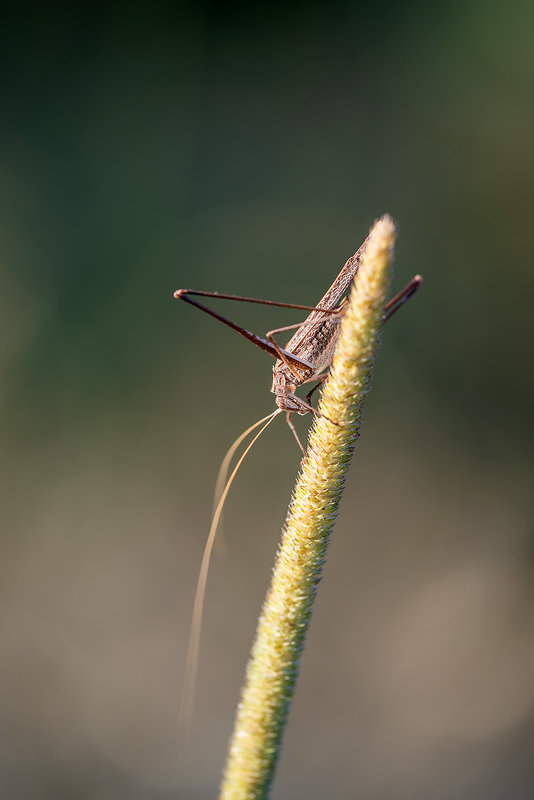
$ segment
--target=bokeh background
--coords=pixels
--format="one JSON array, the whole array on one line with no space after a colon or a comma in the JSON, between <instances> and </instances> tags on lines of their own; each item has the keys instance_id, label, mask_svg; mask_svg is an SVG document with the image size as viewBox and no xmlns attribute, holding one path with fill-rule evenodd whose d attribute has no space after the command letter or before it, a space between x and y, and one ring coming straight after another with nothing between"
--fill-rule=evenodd
<instances>
[{"instance_id":1,"label":"bokeh background","mask_svg":"<svg viewBox=\"0 0 534 800\"><path fill-rule=\"evenodd\" d=\"M179 749L178 711L192 601L219 461L238 432L273 409L270 357L171 296L175 287L188 286L305 303L316 302L378 215L389 211L399 222L395 288L423 272L425 289L387 326L356 455L316 607L273 796L299 798L528 798L534 793L534 655L532 446L533 412L534 6L528 2L461 2L229 4L10 5L2 24L0 363L2 480L0 713L1 721L0 792L7 798L165 799L215 797L255 621L266 587L300 453L282 420L274 423L250 456L231 493L225 517L225 545L210 574L196 707L185 756ZM225 305L228 315L259 332L295 321L295 312Z\"/></svg>"}]
</instances>

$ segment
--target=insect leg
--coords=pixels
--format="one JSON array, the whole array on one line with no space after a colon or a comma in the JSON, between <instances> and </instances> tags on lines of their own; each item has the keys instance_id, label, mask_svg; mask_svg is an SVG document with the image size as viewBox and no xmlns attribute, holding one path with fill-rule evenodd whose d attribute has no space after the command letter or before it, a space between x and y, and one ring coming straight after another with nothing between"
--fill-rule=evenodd
<instances>
[{"instance_id":1,"label":"insect leg","mask_svg":"<svg viewBox=\"0 0 534 800\"><path fill-rule=\"evenodd\" d=\"M315 385L307 394L305 398L308 403L311 403L312 396L315 392L325 381L330 373L328 372L323 374L316 377L320 379Z\"/></svg>"},{"instance_id":2,"label":"insect leg","mask_svg":"<svg viewBox=\"0 0 534 800\"><path fill-rule=\"evenodd\" d=\"M292 330L299 329L303 323L297 323L290 325L284 326L271 330L266 333L266 337L275 349L278 355L278 358L283 361L299 383L302 383L302 377L290 362L282 349L274 339L274 335ZM313 366L307 362L301 361L300 363L308 368L313 369Z\"/></svg>"},{"instance_id":3,"label":"insect leg","mask_svg":"<svg viewBox=\"0 0 534 800\"><path fill-rule=\"evenodd\" d=\"M422 276L416 275L404 288L385 305L384 310L385 312L383 322L385 322L390 319L403 304L419 289L423 282Z\"/></svg>"},{"instance_id":4,"label":"insect leg","mask_svg":"<svg viewBox=\"0 0 534 800\"><path fill-rule=\"evenodd\" d=\"M193 293L189 290L177 290L174 294L175 298L182 300L198 308L229 327L277 359L283 358L284 361L292 362L298 366L309 367L308 363L286 351L281 349L279 346L272 343L243 327L238 325L227 318L204 305L190 298L188 294Z\"/></svg>"},{"instance_id":5,"label":"insect leg","mask_svg":"<svg viewBox=\"0 0 534 800\"><path fill-rule=\"evenodd\" d=\"M297 432L291 419L291 412L287 410L286 415L286 419L287 423L295 438L302 452L305 460L306 456L306 452L298 436Z\"/></svg>"},{"instance_id":6,"label":"insect leg","mask_svg":"<svg viewBox=\"0 0 534 800\"><path fill-rule=\"evenodd\" d=\"M174 292L174 297L178 299L185 299L185 296L198 296L252 303L279 307L303 310L313 311L317 310L322 311L330 311L330 309L322 308L319 306L313 306L274 301L244 296L235 295L216 292L212 292L189 289L179 289Z\"/></svg>"},{"instance_id":7,"label":"insect leg","mask_svg":"<svg viewBox=\"0 0 534 800\"><path fill-rule=\"evenodd\" d=\"M273 329L266 333L266 338L278 352L278 358L284 362L296 378L299 384L303 383L302 377L292 366L287 351L282 350L274 339L275 335L292 330L298 329L305 323L298 323ZM343 311L344 314L344 307L337 308L324 311L325 315L329 315L334 316L338 315ZM303 365L309 367L313 365L292 355L290 357ZM320 319L313 324L320 324Z\"/></svg>"}]
</instances>

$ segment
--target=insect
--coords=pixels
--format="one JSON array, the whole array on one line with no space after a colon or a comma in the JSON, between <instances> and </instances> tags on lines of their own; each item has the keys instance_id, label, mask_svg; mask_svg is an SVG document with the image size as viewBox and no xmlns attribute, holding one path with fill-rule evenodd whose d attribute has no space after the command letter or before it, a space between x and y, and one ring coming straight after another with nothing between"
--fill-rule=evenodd
<instances>
[{"instance_id":1,"label":"insect","mask_svg":"<svg viewBox=\"0 0 534 800\"><path fill-rule=\"evenodd\" d=\"M223 506L233 480L249 451L276 415L285 412L287 422L305 458L306 454L291 419L292 414L319 413L311 403L312 394L327 378L340 330L341 321L347 304L346 295L358 270L368 242L367 238L360 248L345 264L332 284L316 306L301 305L219 293L188 289L178 289L173 296L198 308L229 327L275 358L271 391L275 396L276 410L251 426L233 443L222 464L216 490L216 506L203 554L196 590L187 655L180 716L186 727L191 714L195 687L203 609L210 559ZM204 297L237 301L302 310L311 312L303 322L274 329L266 333L264 338L242 327L192 297ZM386 304L384 311L384 323L421 287L422 278L417 274L401 291ZM226 478L230 461L239 445L258 426L262 426L241 455L228 480ZM275 335L297 329L283 349L276 341ZM296 395L296 388L311 382L316 383L304 399Z\"/></svg>"},{"instance_id":2,"label":"insect","mask_svg":"<svg viewBox=\"0 0 534 800\"><path fill-rule=\"evenodd\" d=\"M367 238L360 248L345 264L332 284L316 306L286 303L234 295L188 289L175 290L174 297L195 306L226 325L275 358L271 391L275 396L275 401L279 409L286 412L286 420L301 449L306 454L291 420L291 414L319 413L311 403L312 394L326 380L339 334L341 321L347 302L344 297L357 272L367 245ZM268 332L264 338L236 324L227 318L195 300L191 296L199 296L311 311L303 322L274 329ZM416 275L385 307L384 322L388 319L415 293L422 283L422 276ZM295 329L295 333L284 348L280 347L274 337L279 334ZM297 386L318 381L304 399L296 395Z\"/></svg>"}]
</instances>

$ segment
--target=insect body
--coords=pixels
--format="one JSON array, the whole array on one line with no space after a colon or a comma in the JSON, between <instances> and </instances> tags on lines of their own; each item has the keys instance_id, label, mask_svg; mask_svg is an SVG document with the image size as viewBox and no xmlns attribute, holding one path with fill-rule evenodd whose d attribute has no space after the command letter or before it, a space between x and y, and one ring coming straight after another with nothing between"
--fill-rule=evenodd
<instances>
[{"instance_id":1,"label":"insect body","mask_svg":"<svg viewBox=\"0 0 534 800\"><path fill-rule=\"evenodd\" d=\"M273 369L273 380L271 390L275 395L275 401L279 409L286 412L287 421L300 447L304 451L291 420L291 414L317 413L310 401L312 394L325 379L331 362L339 334L341 321L346 302L344 298L357 272L367 245L367 238L357 252L347 261L330 287L316 306L285 303L240 296L186 289L180 289L173 293L175 297L195 306L231 328L277 359ZM311 311L302 323L286 326L269 331L264 338L236 324L222 315L194 300L192 296L210 297ZM416 275L409 284L385 306L385 321L421 286L423 279ZM303 400L295 394L297 387L315 380L319 381ZM297 329L285 348L280 347L274 337L278 334Z\"/></svg>"},{"instance_id":2,"label":"insect body","mask_svg":"<svg viewBox=\"0 0 534 800\"><path fill-rule=\"evenodd\" d=\"M295 394L297 386L326 377L322 372L330 366L339 334L341 319L345 303L337 304L350 286L359 266L365 247L365 242L357 253L348 260L332 285L287 344L285 349L293 358L289 359L282 353L273 368L273 382L271 390L275 395L277 405L286 412L302 414L315 411L309 402L313 389L304 401ZM279 329L270 334L283 331Z\"/></svg>"}]
</instances>

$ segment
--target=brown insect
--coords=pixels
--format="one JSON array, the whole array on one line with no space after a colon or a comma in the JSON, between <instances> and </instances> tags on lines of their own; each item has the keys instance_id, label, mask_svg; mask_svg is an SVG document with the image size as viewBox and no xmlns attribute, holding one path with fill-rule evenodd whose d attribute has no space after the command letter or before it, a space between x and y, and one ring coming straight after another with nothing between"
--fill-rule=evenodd
<instances>
[{"instance_id":1,"label":"brown insect","mask_svg":"<svg viewBox=\"0 0 534 800\"><path fill-rule=\"evenodd\" d=\"M195 306L231 328L274 357L276 361L273 370L272 392L279 409L285 411L287 421L303 453L305 452L291 420L291 414L318 413L311 403L311 396L327 377L339 334L341 321L347 301L344 297L350 287L359 267L368 240L367 238L360 248L345 264L332 284L316 306L308 306L219 293L179 288L173 296ZM266 337L262 338L195 300L191 296L199 296L311 311L303 322L274 329L266 333ZM418 275L385 306L384 322L388 319L415 293L422 283L422 277ZM278 334L298 329L283 349L274 338ZM318 381L304 399L296 395L297 386Z\"/></svg>"}]
</instances>

